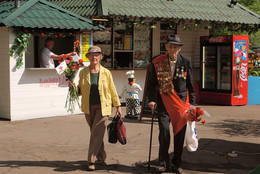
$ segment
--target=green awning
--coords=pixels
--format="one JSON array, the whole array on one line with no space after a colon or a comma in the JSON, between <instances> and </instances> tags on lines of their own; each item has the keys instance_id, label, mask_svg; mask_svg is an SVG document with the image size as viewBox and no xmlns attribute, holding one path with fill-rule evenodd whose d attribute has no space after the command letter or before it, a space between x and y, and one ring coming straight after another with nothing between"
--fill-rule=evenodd
<instances>
[{"instance_id":1,"label":"green awning","mask_svg":"<svg viewBox=\"0 0 260 174\"><path fill-rule=\"evenodd\" d=\"M88 30L97 30L104 29L104 27L100 25L96 25L90 20L80 16L74 13L64 9L58 6L44 0L30 0L27 2L22 2L20 8L15 8L14 1L0 1L0 23L8 27L15 27L38 28L50 28L57 29Z\"/></svg>"},{"instance_id":2,"label":"green awning","mask_svg":"<svg viewBox=\"0 0 260 174\"><path fill-rule=\"evenodd\" d=\"M222 22L234 23L247 24L260 24L260 16L243 6L238 3L235 5L230 5L230 0L98 0L47 0L77 14L85 17L94 16L108 16L113 15L120 16L137 17L160 18L169 18L191 20L200 20Z\"/></svg>"}]
</instances>

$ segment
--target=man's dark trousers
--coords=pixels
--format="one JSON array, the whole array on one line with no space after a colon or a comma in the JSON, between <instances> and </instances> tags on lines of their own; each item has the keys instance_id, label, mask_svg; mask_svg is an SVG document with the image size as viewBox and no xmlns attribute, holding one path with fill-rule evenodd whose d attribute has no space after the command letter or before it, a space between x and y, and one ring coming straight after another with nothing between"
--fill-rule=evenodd
<instances>
[{"instance_id":1,"label":"man's dark trousers","mask_svg":"<svg viewBox=\"0 0 260 174\"><path fill-rule=\"evenodd\" d=\"M169 166L169 153L168 153L170 142L170 127L169 129L170 123L170 118L166 110L165 112L160 112L158 119L159 127L159 144L160 142L159 151L159 160L161 165L166 165L168 168ZM176 167L180 167L181 165L181 158L183 150L183 147L186 129L186 124L175 137L174 135L174 156L172 160L172 164Z\"/></svg>"}]
</instances>

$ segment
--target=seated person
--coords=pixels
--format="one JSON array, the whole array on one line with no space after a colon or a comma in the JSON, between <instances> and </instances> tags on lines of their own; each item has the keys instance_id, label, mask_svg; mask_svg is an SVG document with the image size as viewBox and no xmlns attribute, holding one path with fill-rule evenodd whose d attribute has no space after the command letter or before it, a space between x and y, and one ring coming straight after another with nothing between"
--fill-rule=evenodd
<instances>
[{"instance_id":1,"label":"seated person","mask_svg":"<svg viewBox=\"0 0 260 174\"><path fill-rule=\"evenodd\" d=\"M63 57L63 53L62 55L57 55L50 51L51 50L53 49L54 45L54 40L51 38L47 38L45 41L45 47L41 49L40 60L40 67L43 68L55 68L54 60L58 60ZM67 54L69 57L72 56L76 55L76 52L72 52Z\"/></svg>"}]
</instances>

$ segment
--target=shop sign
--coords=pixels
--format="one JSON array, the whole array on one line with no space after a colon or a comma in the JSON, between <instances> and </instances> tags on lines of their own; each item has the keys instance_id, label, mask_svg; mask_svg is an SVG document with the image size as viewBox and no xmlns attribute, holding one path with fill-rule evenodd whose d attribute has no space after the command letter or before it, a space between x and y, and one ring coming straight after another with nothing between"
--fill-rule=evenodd
<instances>
[{"instance_id":1,"label":"shop sign","mask_svg":"<svg viewBox=\"0 0 260 174\"><path fill-rule=\"evenodd\" d=\"M82 51L82 60L85 62L89 62L89 60L86 56L87 53L90 46L91 48L92 44L92 35L89 31L88 33L85 33L81 34Z\"/></svg>"}]
</instances>

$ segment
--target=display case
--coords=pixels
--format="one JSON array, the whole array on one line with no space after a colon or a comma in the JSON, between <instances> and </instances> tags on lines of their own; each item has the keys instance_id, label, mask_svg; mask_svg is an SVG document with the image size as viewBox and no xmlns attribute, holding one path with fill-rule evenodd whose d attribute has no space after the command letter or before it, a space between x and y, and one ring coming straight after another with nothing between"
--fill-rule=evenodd
<instances>
[{"instance_id":1,"label":"display case","mask_svg":"<svg viewBox=\"0 0 260 174\"><path fill-rule=\"evenodd\" d=\"M216 47L214 46L203 46L203 52L202 69L202 89L214 89L216 85L215 74L216 76L216 67L215 69L216 61Z\"/></svg>"},{"instance_id":2,"label":"display case","mask_svg":"<svg viewBox=\"0 0 260 174\"><path fill-rule=\"evenodd\" d=\"M210 37L206 36L200 38L201 48L201 83L200 87L199 100L201 103L214 104L239 105L247 104L247 78L248 56L248 36L241 36L235 35L233 36L214 36Z\"/></svg>"},{"instance_id":3,"label":"display case","mask_svg":"<svg viewBox=\"0 0 260 174\"><path fill-rule=\"evenodd\" d=\"M218 61L217 66L218 64L217 71L217 78L218 76L217 83L217 90L226 90L230 91L231 89L231 76L232 78L231 69L231 61L232 55L231 46L218 46L217 49L217 59Z\"/></svg>"},{"instance_id":4,"label":"display case","mask_svg":"<svg viewBox=\"0 0 260 174\"><path fill-rule=\"evenodd\" d=\"M104 58L102 59L101 64L105 67L111 69L142 69L146 68L150 62L151 56L151 30L149 26L144 25L136 26L130 25L122 23L113 27L107 27L106 30L100 31L93 31L93 44L99 46L104 54Z\"/></svg>"},{"instance_id":5,"label":"display case","mask_svg":"<svg viewBox=\"0 0 260 174\"><path fill-rule=\"evenodd\" d=\"M133 26L125 25L127 24L123 23L114 27L114 34L113 32L114 40L114 50L113 54L114 60L114 68L117 69L125 69L132 68L133 66Z\"/></svg>"}]
</instances>

